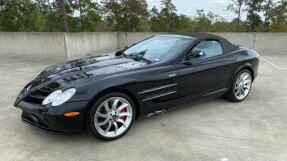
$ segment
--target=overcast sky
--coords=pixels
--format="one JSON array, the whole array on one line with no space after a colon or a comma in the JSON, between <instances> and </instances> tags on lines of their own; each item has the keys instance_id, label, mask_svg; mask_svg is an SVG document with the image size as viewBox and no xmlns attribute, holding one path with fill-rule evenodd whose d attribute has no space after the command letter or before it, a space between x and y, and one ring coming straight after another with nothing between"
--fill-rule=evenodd
<instances>
[{"instance_id":1,"label":"overcast sky","mask_svg":"<svg viewBox=\"0 0 287 161\"><path fill-rule=\"evenodd\" d=\"M234 13L230 11L227 11L228 1L229 0L172 0L172 3L176 6L177 10L177 12L181 14L185 14L189 16L195 16L197 10L202 9L207 13L207 12L211 11L216 14L220 15L229 21L235 18L236 17ZM149 7L150 10L153 6L158 6L156 7L160 8L160 0L147 0ZM243 16L242 18L244 19L245 17Z\"/></svg>"}]
</instances>

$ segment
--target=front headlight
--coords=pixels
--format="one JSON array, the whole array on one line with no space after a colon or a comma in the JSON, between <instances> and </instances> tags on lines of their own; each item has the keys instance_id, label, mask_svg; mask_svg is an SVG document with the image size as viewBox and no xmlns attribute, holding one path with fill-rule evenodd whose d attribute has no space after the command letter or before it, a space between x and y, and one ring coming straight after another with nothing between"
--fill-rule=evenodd
<instances>
[{"instance_id":1,"label":"front headlight","mask_svg":"<svg viewBox=\"0 0 287 161\"><path fill-rule=\"evenodd\" d=\"M63 92L62 90L58 90L53 92L49 95L43 100L42 105L46 105L51 103L52 106L58 106L66 102L67 101L75 94L76 90L75 88L71 88L71 89L66 90Z\"/></svg>"}]
</instances>

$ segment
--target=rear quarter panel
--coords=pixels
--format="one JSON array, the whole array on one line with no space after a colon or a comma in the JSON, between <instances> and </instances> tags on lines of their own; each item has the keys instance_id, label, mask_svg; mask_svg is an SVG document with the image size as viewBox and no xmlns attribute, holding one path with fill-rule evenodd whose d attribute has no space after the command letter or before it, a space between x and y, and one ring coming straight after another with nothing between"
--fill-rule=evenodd
<instances>
[{"instance_id":1,"label":"rear quarter panel","mask_svg":"<svg viewBox=\"0 0 287 161\"><path fill-rule=\"evenodd\" d=\"M251 70L253 77L253 82L257 76L258 72L259 64L259 54L255 51L249 48L244 47L240 47L240 50L235 53L235 55L237 62L237 68L235 72L234 73L235 75L243 69L246 68L250 70Z\"/></svg>"}]
</instances>

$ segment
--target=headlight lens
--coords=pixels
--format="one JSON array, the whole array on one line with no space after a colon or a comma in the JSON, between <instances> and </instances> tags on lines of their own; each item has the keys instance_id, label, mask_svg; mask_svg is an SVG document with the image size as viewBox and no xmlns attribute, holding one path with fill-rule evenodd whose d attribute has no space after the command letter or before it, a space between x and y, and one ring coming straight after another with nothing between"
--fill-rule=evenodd
<instances>
[{"instance_id":1,"label":"headlight lens","mask_svg":"<svg viewBox=\"0 0 287 161\"><path fill-rule=\"evenodd\" d=\"M51 103L52 106L58 106L66 102L67 101L75 94L76 90L75 88L71 88L71 89L66 90L63 92L62 90L58 90L53 92L49 95L43 100L42 105L46 105Z\"/></svg>"}]
</instances>

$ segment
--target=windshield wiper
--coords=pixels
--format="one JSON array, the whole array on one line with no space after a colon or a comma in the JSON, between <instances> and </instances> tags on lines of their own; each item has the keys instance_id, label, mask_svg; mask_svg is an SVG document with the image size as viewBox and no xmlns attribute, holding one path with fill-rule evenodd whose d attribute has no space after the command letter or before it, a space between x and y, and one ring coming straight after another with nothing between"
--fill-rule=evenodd
<instances>
[{"instance_id":1,"label":"windshield wiper","mask_svg":"<svg viewBox=\"0 0 287 161\"><path fill-rule=\"evenodd\" d=\"M143 60L149 64L153 62L152 61L148 59L144 58L144 56L147 50L143 51L142 51L138 53L134 53L127 55L126 54L124 55L125 57L133 59L137 61Z\"/></svg>"},{"instance_id":2,"label":"windshield wiper","mask_svg":"<svg viewBox=\"0 0 287 161\"><path fill-rule=\"evenodd\" d=\"M140 56L136 55L126 55L127 58L133 59L137 61L141 61L142 60L148 63L148 64L152 63L152 61Z\"/></svg>"}]
</instances>

